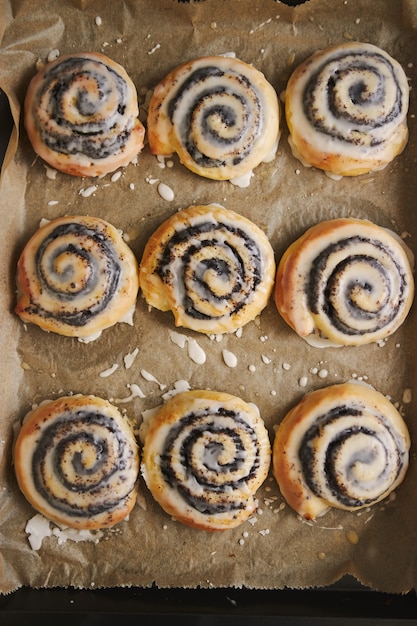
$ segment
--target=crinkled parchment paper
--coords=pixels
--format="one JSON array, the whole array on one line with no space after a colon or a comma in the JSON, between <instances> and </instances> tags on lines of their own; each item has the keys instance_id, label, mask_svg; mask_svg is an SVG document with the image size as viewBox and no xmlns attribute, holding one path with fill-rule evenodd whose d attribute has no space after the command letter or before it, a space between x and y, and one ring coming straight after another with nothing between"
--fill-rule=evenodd
<instances>
[{"instance_id":1,"label":"crinkled parchment paper","mask_svg":"<svg viewBox=\"0 0 417 626\"><path fill-rule=\"evenodd\" d=\"M368 0L311 0L295 10L272 0L210 0L190 4L168 0L109 2L102 0L54 1L0 0L0 84L10 100L15 126L1 181L1 364L2 397L0 425L0 592L7 593L25 584L34 587L162 586L201 587L243 586L261 588L325 586L349 572L365 584L382 591L404 592L417 585L417 451L415 342L417 323L415 306L402 328L383 345L323 350L310 347L283 323L272 302L256 321L244 327L242 336L228 335L219 342L190 331L177 331L198 343L206 355L206 363L198 364L169 337L174 328L172 314L149 310L140 296L132 325L122 324L107 330L94 344L46 333L34 326L24 327L14 314L16 261L24 244L42 219L73 213L97 215L124 230L139 260L149 234L174 211L192 204L216 202L246 215L265 230L279 259L287 245L311 225L322 219L343 215L367 218L407 236L407 244L417 252L416 99L412 89L409 119L410 138L406 151L381 173L335 182L319 171L302 167L290 153L284 120L279 151L274 162L258 166L248 188L199 178L181 166L174 155L174 166L162 168L146 147L137 162L123 170L119 179L82 180L58 173L55 179L47 178L45 165L35 157L21 124L20 109L29 79L51 51L100 50L123 65L134 80L141 100L169 70L182 61L201 55L231 52L259 68L280 94L293 68L315 49L351 39L369 41L384 48L402 63L413 87L416 83L417 59L416 3L387 0ZM73 392L91 393L111 399L138 425L143 411L162 404L162 394L173 389L176 381L187 380L191 388L210 388L230 392L258 405L271 434L287 410L310 390L360 376L401 406L413 440L408 476L393 499L360 513L331 512L314 523L301 522L283 501L271 477L260 490L258 515L237 529L219 534L192 530L170 520L152 499L141 480L141 500L129 518L96 542L61 542L54 536L45 539L37 552L30 547L24 526L35 513L17 489L12 467L13 426L35 402ZM167 202L158 193L155 178L172 188L175 199ZM237 368L227 367L221 354L225 348L237 356ZM126 369L124 357L139 348L132 367ZM93 184L98 188L88 198L79 193ZM154 376L166 389L142 376L142 369ZM306 375L307 387L300 387L299 380ZM133 397L139 386L145 397Z\"/></svg>"}]
</instances>

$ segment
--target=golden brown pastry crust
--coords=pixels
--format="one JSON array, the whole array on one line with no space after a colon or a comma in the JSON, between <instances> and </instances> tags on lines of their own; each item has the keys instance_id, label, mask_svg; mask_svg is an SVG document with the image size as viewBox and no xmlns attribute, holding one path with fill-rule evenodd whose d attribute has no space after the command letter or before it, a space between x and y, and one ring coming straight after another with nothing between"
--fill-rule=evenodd
<instances>
[{"instance_id":1,"label":"golden brown pastry crust","mask_svg":"<svg viewBox=\"0 0 417 626\"><path fill-rule=\"evenodd\" d=\"M382 340L394 333L404 321L412 305L414 290L411 253L400 238L392 232L367 220L348 218L339 218L318 223L309 229L286 250L278 265L275 287L275 303L282 317L296 333L313 345L320 346L360 345Z\"/></svg>"},{"instance_id":2,"label":"golden brown pastry crust","mask_svg":"<svg viewBox=\"0 0 417 626\"><path fill-rule=\"evenodd\" d=\"M408 140L407 119L409 88L407 78L401 65L384 51L374 45L357 42L349 42L332 46L316 52L297 67L288 82L285 94L285 114L290 133L289 141L295 155L304 165L316 167L336 176L354 176L385 168L404 148Z\"/></svg>"},{"instance_id":3,"label":"golden brown pastry crust","mask_svg":"<svg viewBox=\"0 0 417 626\"><path fill-rule=\"evenodd\" d=\"M199 332L211 334L232 332L255 318L266 306L272 292L275 275L275 262L273 250L264 232L251 221L234 212L215 204L204 206L192 206L175 213L154 232L146 245L140 265L140 287L147 303L151 306L163 311L172 310L176 326L182 326Z\"/></svg>"},{"instance_id":4,"label":"golden brown pastry crust","mask_svg":"<svg viewBox=\"0 0 417 626\"><path fill-rule=\"evenodd\" d=\"M221 56L209 56L188 61L173 69L156 87L150 102L147 121L149 145L152 153L158 155L177 153L183 165L198 175L217 180L228 180L242 176L250 172L264 160L269 160L276 149L279 138L279 104L275 90L260 71L236 58Z\"/></svg>"},{"instance_id":5,"label":"golden brown pastry crust","mask_svg":"<svg viewBox=\"0 0 417 626\"><path fill-rule=\"evenodd\" d=\"M120 232L109 223L96 217L82 216L65 216L46 223L28 241L19 258L17 278L20 292L15 311L23 321L33 323L45 330L68 336L79 337L93 336L120 321L134 308L139 288L138 264L133 253L124 241Z\"/></svg>"},{"instance_id":6,"label":"golden brown pastry crust","mask_svg":"<svg viewBox=\"0 0 417 626\"><path fill-rule=\"evenodd\" d=\"M289 411L277 429L273 447L273 471L282 494L288 503L298 514L306 519L313 519L324 514L331 507L352 511L371 506L385 498L403 481L408 467L410 440L406 424L393 404L381 393L366 385L357 382L340 384L317 390L305 395L295 407Z\"/></svg>"},{"instance_id":7,"label":"golden brown pastry crust","mask_svg":"<svg viewBox=\"0 0 417 626\"><path fill-rule=\"evenodd\" d=\"M146 433L143 451L143 471L146 483L155 499L168 514L188 526L208 531L225 530L235 527L250 517L256 508L254 495L267 476L270 464L271 451L268 433L256 409L239 398L226 393L204 390L196 390L181 393L168 400L152 419Z\"/></svg>"},{"instance_id":8,"label":"golden brown pastry crust","mask_svg":"<svg viewBox=\"0 0 417 626\"><path fill-rule=\"evenodd\" d=\"M32 78L27 91L24 108L24 123L31 143L36 153L55 169L76 176L101 176L129 164L143 148L145 130L138 118L138 105L136 88L124 68L109 58L99 53L87 52L64 55L47 64Z\"/></svg>"},{"instance_id":9,"label":"golden brown pastry crust","mask_svg":"<svg viewBox=\"0 0 417 626\"><path fill-rule=\"evenodd\" d=\"M78 529L98 529L112 526L126 518L136 503L139 462L138 448L130 427L115 407L105 400L94 396L74 395L43 403L27 415L17 436L14 449L14 467L19 487L26 498L37 511L56 523Z\"/></svg>"}]
</instances>

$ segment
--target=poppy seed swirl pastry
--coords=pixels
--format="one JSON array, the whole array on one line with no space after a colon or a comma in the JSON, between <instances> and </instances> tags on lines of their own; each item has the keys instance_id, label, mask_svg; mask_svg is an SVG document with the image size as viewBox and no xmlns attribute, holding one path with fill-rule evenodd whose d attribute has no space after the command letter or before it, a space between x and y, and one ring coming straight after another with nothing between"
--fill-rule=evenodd
<instances>
[{"instance_id":1,"label":"poppy seed swirl pastry","mask_svg":"<svg viewBox=\"0 0 417 626\"><path fill-rule=\"evenodd\" d=\"M145 436L143 452L143 472L146 483L154 498L169 515L186 525L203 530L220 531L235 527L250 517L256 508L255 493L267 477L271 458L271 448L267 430L256 409L239 398L225 393L203 390L182 392L167 401L151 420Z\"/></svg>"},{"instance_id":2,"label":"poppy seed swirl pastry","mask_svg":"<svg viewBox=\"0 0 417 626\"><path fill-rule=\"evenodd\" d=\"M289 411L277 429L273 445L273 471L281 492L289 505L303 518L312 520L326 513L331 507L351 511L371 506L387 497L403 480L407 472L409 460L410 437L405 422L395 407L383 394L364 384L354 382L338 384L311 392Z\"/></svg>"},{"instance_id":3,"label":"poppy seed swirl pastry","mask_svg":"<svg viewBox=\"0 0 417 626\"><path fill-rule=\"evenodd\" d=\"M34 151L51 166L65 173L77 176L101 176L129 164L143 147L145 130L138 118L139 113L136 88L123 67L100 53L87 52L62 56L46 65L32 78L26 94L24 110L24 123Z\"/></svg>"},{"instance_id":4,"label":"poppy seed swirl pastry","mask_svg":"<svg viewBox=\"0 0 417 626\"><path fill-rule=\"evenodd\" d=\"M248 219L234 212L215 204L204 206L192 206L175 213L157 229L146 244L140 265L140 287L147 304L162 311L172 310L176 326L181 326L207 334L228 333L234 331L256 317L267 304L272 291L275 277L275 261L272 247L263 231Z\"/></svg>"},{"instance_id":5,"label":"poppy seed swirl pastry","mask_svg":"<svg viewBox=\"0 0 417 626\"><path fill-rule=\"evenodd\" d=\"M296 68L289 80L285 94L285 106L286 118L290 133L289 140L294 154L304 165L317 167L335 176L354 176L385 168L404 148L408 140L407 117L409 98L409 87L406 75L400 64L384 51L374 45L357 42L350 42L333 46L316 52Z\"/></svg>"},{"instance_id":6,"label":"poppy seed swirl pastry","mask_svg":"<svg viewBox=\"0 0 417 626\"><path fill-rule=\"evenodd\" d=\"M385 339L394 333L404 321L412 304L414 292L414 281L412 271L413 258L411 252L399 236L389 230L376 225L367 220L350 218L341 218L321 222L310 228L286 250L278 265L275 287L275 302L278 310L283 318L295 332L309 343L318 347L367 344Z\"/></svg>"},{"instance_id":7,"label":"poppy seed swirl pastry","mask_svg":"<svg viewBox=\"0 0 417 626\"><path fill-rule=\"evenodd\" d=\"M191 60L173 69L155 88L149 106L147 123L149 144L152 154L163 155L177 153L183 165L198 175L215 180L230 180L247 174L263 161L272 159L279 140L279 104L275 90L262 73L239 59L223 56L210 56Z\"/></svg>"},{"instance_id":8,"label":"poppy seed swirl pastry","mask_svg":"<svg viewBox=\"0 0 417 626\"><path fill-rule=\"evenodd\" d=\"M117 408L105 400L94 396L74 395L42 403L27 415L17 436L14 449L14 468L19 487L26 498L37 511L56 523L79 529L98 529L112 526L127 517L136 502L139 467L139 457L138 448L131 428L121 415Z\"/></svg>"},{"instance_id":9,"label":"poppy seed swirl pastry","mask_svg":"<svg viewBox=\"0 0 417 626\"><path fill-rule=\"evenodd\" d=\"M114 226L96 217L80 216L67 216L47 222L28 241L19 258L17 279L20 291L15 311L23 321L33 323L45 330L68 336L88 338L124 319L134 308L139 287L137 262L133 253L124 241L121 234Z\"/></svg>"}]
</instances>

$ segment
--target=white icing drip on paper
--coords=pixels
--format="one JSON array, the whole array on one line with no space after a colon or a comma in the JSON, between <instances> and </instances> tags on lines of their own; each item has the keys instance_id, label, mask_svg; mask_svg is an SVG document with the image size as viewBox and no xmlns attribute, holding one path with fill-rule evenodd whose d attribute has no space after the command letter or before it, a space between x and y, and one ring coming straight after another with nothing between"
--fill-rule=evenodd
<instances>
[{"instance_id":1,"label":"white icing drip on paper","mask_svg":"<svg viewBox=\"0 0 417 626\"><path fill-rule=\"evenodd\" d=\"M115 172L114 172L111 177L110 179L112 183L113 183L119 180L122 174L122 172L123 171L119 170Z\"/></svg>"},{"instance_id":2,"label":"white icing drip on paper","mask_svg":"<svg viewBox=\"0 0 417 626\"><path fill-rule=\"evenodd\" d=\"M238 361L236 355L230 351L226 349L225 348L222 352L223 359L225 363L228 367L233 368L237 366Z\"/></svg>"},{"instance_id":3,"label":"white icing drip on paper","mask_svg":"<svg viewBox=\"0 0 417 626\"><path fill-rule=\"evenodd\" d=\"M198 343L195 339L186 336L175 331L170 331L170 338L173 343L182 349L187 346L188 356L197 364L204 364L206 360L206 356L205 352Z\"/></svg>"},{"instance_id":4,"label":"white icing drip on paper","mask_svg":"<svg viewBox=\"0 0 417 626\"><path fill-rule=\"evenodd\" d=\"M191 388L189 382L185 380L179 380L174 383L174 388L171 390L167 392L162 395L163 400L167 400L184 391L188 391Z\"/></svg>"},{"instance_id":5,"label":"white icing drip on paper","mask_svg":"<svg viewBox=\"0 0 417 626\"><path fill-rule=\"evenodd\" d=\"M160 196L165 200L169 202L173 201L175 196L174 192L171 187L170 187L166 184L162 182L158 184L157 190Z\"/></svg>"},{"instance_id":6,"label":"white icing drip on paper","mask_svg":"<svg viewBox=\"0 0 417 626\"><path fill-rule=\"evenodd\" d=\"M49 63L59 58L60 54L59 49L51 49L47 56L47 62Z\"/></svg>"},{"instance_id":7,"label":"white icing drip on paper","mask_svg":"<svg viewBox=\"0 0 417 626\"><path fill-rule=\"evenodd\" d=\"M187 336L179 333L175 331L170 331L169 335L172 342L176 345L182 349L184 348L187 342Z\"/></svg>"},{"instance_id":8,"label":"white icing drip on paper","mask_svg":"<svg viewBox=\"0 0 417 626\"><path fill-rule=\"evenodd\" d=\"M155 377L145 369L141 369L141 374L144 379L150 382L153 382L157 384L161 390L165 389L166 385L162 383Z\"/></svg>"},{"instance_id":9,"label":"white icing drip on paper","mask_svg":"<svg viewBox=\"0 0 417 626\"><path fill-rule=\"evenodd\" d=\"M131 401L135 398L145 398L146 396L138 385L134 383L130 383L132 384L127 384L127 388L131 391L130 395L124 398L118 398L113 401L118 404L123 403L127 403Z\"/></svg>"},{"instance_id":10,"label":"white icing drip on paper","mask_svg":"<svg viewBox=\"0 0 417 626\"><path fill-rule=\"evenodd\" d=\"M191 359L191 360L197 364L204 364L206 360L206 355L204 351L200 346L195 339L188 338L188 355Z\"/></svg>"},{"instance_id":11,"label":"white icing drip on paper","mask_svg":"<svg viewBox=\"0 0 417 626\"><path fill-rule=\"evenodd\" d=\"M26 524L25 530L28 535L28 540L32 550L37 551L41 548L43 540L48 537L54 536L57 537L59 546L68 540L76 542L92 541L97 544L103 536L103 532L99 530L94 532L87 530L81 530L70 528L63 526L57 526L40 514L36 514Z\"/></svg>"},{"instance_id":12,"label":"white icing drip on paper","mask_svg":"<svg viewBox=\"0 0 417 626\"><path fill-rule=\"evenodd\" d=\"M124 361L124 365L126 369L130 369L132 366L135 359L139 352L139 348L135 348L132 353L129 353L125 355L123 359Z\"/></svg>"},{"instance_id":13,"label":"white icing drip on paper","mask_svg":"<svg viewBox=\"0 0 417 626\"><path fill-rule=\"evenodd\" d=\"M44 165L46 172L46 177L51 180L55 180L57 175L57 170L46 165Z\"/></svg>"},{"instance_id":14,"label":"white icing drip on paper","mask_svg":"<svg viewBox=\"0 0 417 626\"><path fill-rule=\"evenodd\" d=\"M126 313L123 317L119 319L119 323L125 323L131 326L133 326L134 325L133 318L135 310L135 303Z\"/></svg>"},{"instance_id":15,"label":"white icing drip on paper","mask_svg":"<svg viewBox=\"0 0 417 626\"><path fill-rule=\"evenodd\" d=\"M101 336L102 332L101 330L99 331L97 331L97 332L87 336L77 338L80 343L84 343L87 344L96 340Z\"/></svg>"},{"instance_id":16,"label":"white icing drip on paper","mask_svg":"<svg viewBox=\"0 0 417 626\"><path fill-rule=\"evenodd\" d=\"M105 378L110 376L111 375L118 369L119 365L116 363L109 368L99 373L99 375L101 378Z\"/></svg>"},{"instance_id":17,"label":"white icing drip on paper","mask_svg":"<svg viewBox=\"0 0 417 626\"><path fill-rule=\"evenodd\" d=\"M241 188L245 188L249 187L251 179L254 174L252 170L240 176L230 179L230 182L235 186Z\"/></svg>"},{"instance_id":18,"label":"white icing drip on paper","mask_svg":"<svg viewBox=\"0 0 417 626\"><path fill-rule=\"evenodd\" d=\"M98 188L97 185L92 185L88 187L80 189L79 194L80 195L85 198L89 198L91 196L96 192Z\"/></svg>"}]
</instances>

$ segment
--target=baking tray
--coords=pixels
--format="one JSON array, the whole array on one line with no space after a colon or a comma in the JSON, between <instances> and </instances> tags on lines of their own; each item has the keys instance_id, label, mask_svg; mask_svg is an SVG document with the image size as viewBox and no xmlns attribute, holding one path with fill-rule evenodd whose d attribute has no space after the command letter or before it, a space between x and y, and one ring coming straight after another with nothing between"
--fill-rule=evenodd
<instances>
[{"instance_id":1,"label":"baking tray","mask_svg":"<svg viewBox=\"0 0 417 626\"><path fill-rule=\"evenodd\" d=\"M325 626L329 624L340 626L403 626L417 623L417 603L414 593L403 596L370 591L360 585L352 577L347 577L338 583L326 589L264 591L240 589L185 590L181 589L107 589L90 591L56 589L52 590L37 590L23 589L0 599L0 623L4 626L30 625L35 618L42 619L42 626L55 625L58 619L60 626L79 624L86 625L134 624L158 626L165 624L187 626L250 626L291 625L304 626Z\"/></svg>"},{"instance_id":2,"label":"baking tray","mask_svg":"<svg viewBox=\"0 0 417 626\"><path fill-rule=\"evenodd\" d=\"M5 596L0 596L0 626L28 624L41 619L43 625L55 624L58 618L61 626L68 624L114 624L116 620L123 620L123 624L158 624L206 625L239 624L244 626L255 623L260 626L272 624L305 625L347 624L364 625L384 624L388 626L417 624L417 596L415 590L403 595L378 592L363 586L351 576L346 576L330 587L301 590L262 590L226 588L222 589L189 589L127 588L84 590L72 589L45 589L39 590L24 588ZM0 89L0 165L3 161L12 125L11 114L7 99ZM285 0L290 5L301 4L303 0Z\"/></svg>"}]
</instances>

